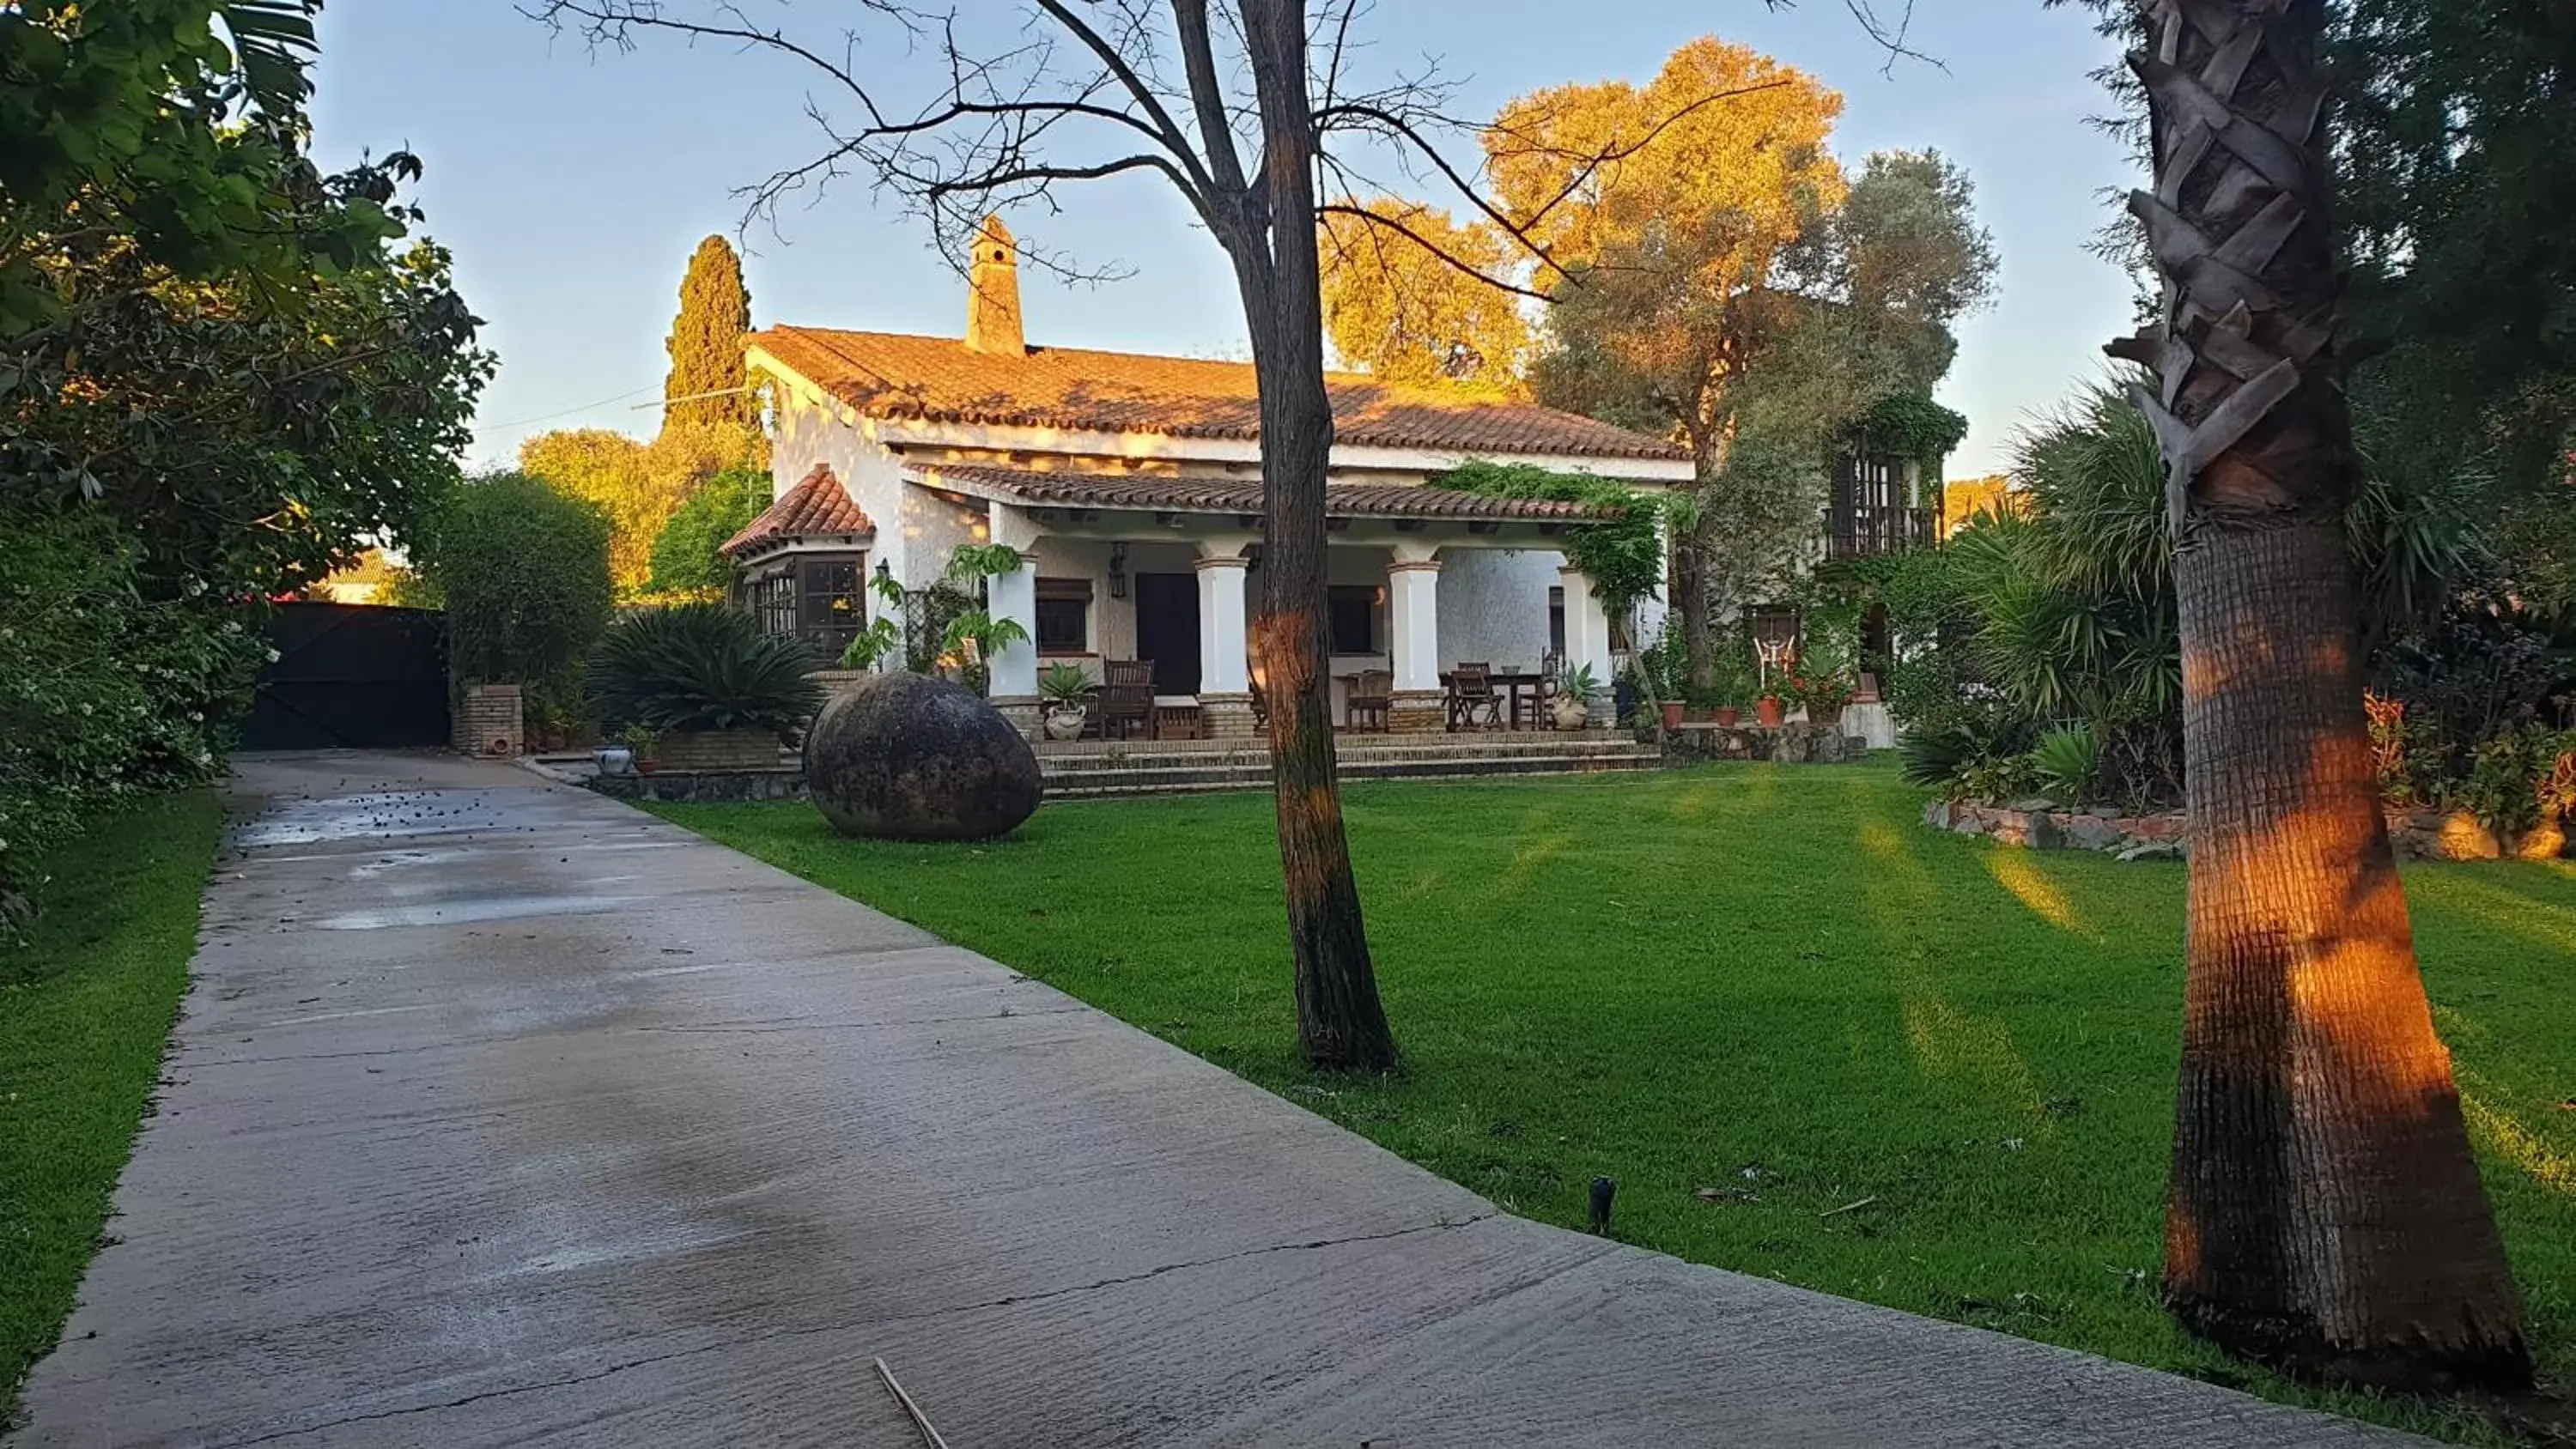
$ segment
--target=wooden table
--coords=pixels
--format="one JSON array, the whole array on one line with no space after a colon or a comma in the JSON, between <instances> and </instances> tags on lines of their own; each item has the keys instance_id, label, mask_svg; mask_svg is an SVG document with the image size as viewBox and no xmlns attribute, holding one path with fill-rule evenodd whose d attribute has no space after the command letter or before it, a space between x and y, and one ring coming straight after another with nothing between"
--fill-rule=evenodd
<instances>
[{"instance_id":1,"label":"wooden table","mask_svg":"<svg viewBox=\"0 0 2576 1449\"><path fill-rule=\"evenodd\" d=\"M1533 726L1537 723L1539 696L1545 677L1536 671L1489 671L1487 678L1502 702L1509 729L1517 731L1522 728L1522 695L1527 692ZM1449 710L1455 687L1454 672L1444 671L1440 676L1444 692L1444 713Z\"/></svg>"}]
</instances>

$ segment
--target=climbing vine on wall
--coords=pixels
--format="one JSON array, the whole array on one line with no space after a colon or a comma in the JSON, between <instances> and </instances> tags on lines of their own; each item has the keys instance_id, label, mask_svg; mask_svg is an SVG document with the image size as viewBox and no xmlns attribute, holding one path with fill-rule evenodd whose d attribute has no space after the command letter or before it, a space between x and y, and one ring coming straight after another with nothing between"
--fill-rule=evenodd
<instances>
[{"instance_id":1,"label":"climbing vine on wall","mask_svg":"<svg viewBox=\"0 0 2576 1449\"><path fill-rule=\"evenodd\" d=\"M1546 500L1580 503L1618 515L1598 522L1570 524L1554 542L1572 566L1586 575L1613 614L1662 590L1666 555L1659 527L1666 501L1591 475L1553 471L1533 465L1472 460L1431 479L1438 486L1494 498Z\"/></svg>"},{"instance_id":2,"label":"climbing vine on wall","mask_svg":"<svg viewBox=\"0 0 2576 1449\"><path fill-rule=\"evenodd\" d=\"M1799 602L1804 626L1811 635L1821 627L1846 633L1850 649L1858 654L1861 625L1873 609L1884 608L1893 648L1888 654L1860 657L1860 668L1879 674L1889 707L1899 723L1912 727L1957 700L1962 685L1959 650L1938 647L1957 606L1946 555L1937 549L1837 561L1819 569L1802 587Z\"/></svg>"},{"instance_id":3,"label":"climbing vine on wall","mask_svg":"<svg viewBox=\"0 0 2576 1449\"><path fill-rule=\"evenodd\" d=\"M1970 426L1965 416L1922 393L1894 393L1881 398L1864 412L1852 430L1853 441L1870 451L1921 463L1927 476L1938 477L1942 461L1959 447Z\"/></svg>"}]
</instances>

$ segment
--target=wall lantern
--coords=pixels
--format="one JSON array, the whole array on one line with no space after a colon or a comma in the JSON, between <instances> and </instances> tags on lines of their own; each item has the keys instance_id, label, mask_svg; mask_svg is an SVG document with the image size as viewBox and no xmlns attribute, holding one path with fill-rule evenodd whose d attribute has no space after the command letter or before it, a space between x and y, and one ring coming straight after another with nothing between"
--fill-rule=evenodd
<instances>
[{"instance_id":1,"label":"wall lantern","mask_svg":"<svg viewBox=\"0 0 2576 1449\"><path fill-rule=\"evenodd\" d=\"M1107 581L1110 597L1124 600L1128 595L1128 582L1126 568L1129 547L1125 541L1112 542L1109 553Z\"/></svg>"}]
</instances>

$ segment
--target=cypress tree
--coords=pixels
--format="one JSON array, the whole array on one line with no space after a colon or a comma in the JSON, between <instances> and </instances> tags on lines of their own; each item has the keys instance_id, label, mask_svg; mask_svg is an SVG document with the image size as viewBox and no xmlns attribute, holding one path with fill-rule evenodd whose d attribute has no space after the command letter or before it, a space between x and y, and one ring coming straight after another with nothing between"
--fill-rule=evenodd
<instances>
[{"instance_id":1,"label":"cypress tree","mask_svg":"<svg viewBox=\"0 0 2576 1449\"><path fill-rule=\"evenodd\" d=\"M710 235L699 244L690 260L680 291L680 306L666 345L672 363L666 379L664 428L703 426L757 427L755 400L742 390L747 382L742 341L750 329L750 301L737 254L722 236Z\"/></svg>"}]
</instances>

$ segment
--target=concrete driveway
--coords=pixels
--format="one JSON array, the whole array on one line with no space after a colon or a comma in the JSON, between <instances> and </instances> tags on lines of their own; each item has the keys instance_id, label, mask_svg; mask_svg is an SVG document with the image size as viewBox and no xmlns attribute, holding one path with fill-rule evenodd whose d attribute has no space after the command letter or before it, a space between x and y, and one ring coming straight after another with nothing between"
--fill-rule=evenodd
<instances>
[{"instance_id":1,"label":"concrete driveway","mask_svg":"<svg viewBox=\"0 0 2576 1449\"><path fill-rule=\"evenodd\" d=\"M882 1356L954 1449L1020 1445L2365 1444L2397 1438L2144 1370L1704 1268L1513 1217L1266 1092L973 954L624 807L511 768L424 756L322 755L244 760L236 847L210 888L196 980L167 1074L63 1346L34 1373L14 1444L922 1444L872 1370Z\"/></svg>"}]
</instances>

